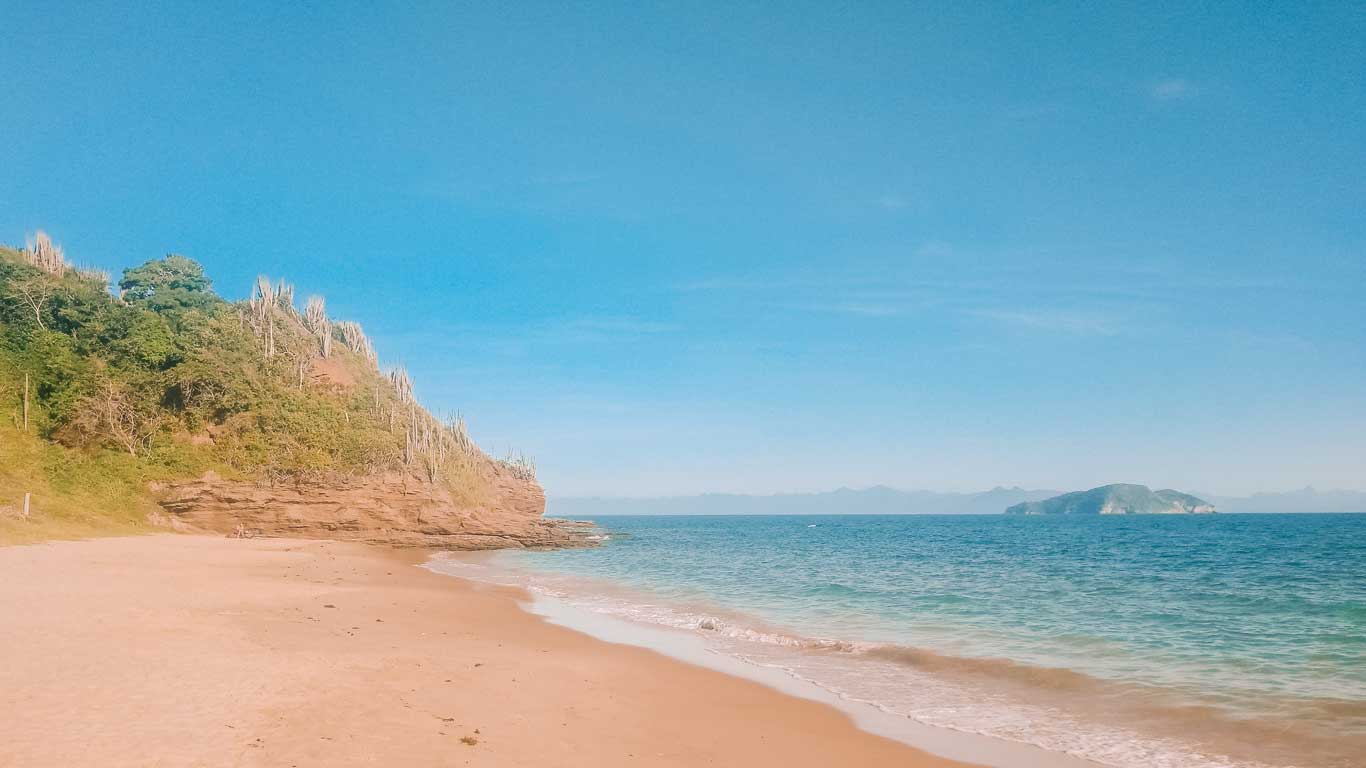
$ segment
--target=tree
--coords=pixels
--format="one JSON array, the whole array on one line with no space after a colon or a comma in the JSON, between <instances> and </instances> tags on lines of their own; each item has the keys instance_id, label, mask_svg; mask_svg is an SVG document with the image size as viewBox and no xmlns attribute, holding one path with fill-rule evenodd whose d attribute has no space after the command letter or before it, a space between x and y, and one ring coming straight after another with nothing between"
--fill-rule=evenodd
<instances>
[{"instance_id":1,"label":"tree","mask_svg":"<svg viewBox=\"0 0 1366 768\"><path fill-rule=\"evenodd\" d=\"M40 329L46 329L43 317L45 306L53 296L53 284L45 275L29 275L9 280L9 289L6 294L7 298L25 307L33 313L35 321Z\"/></svg>"},{"instance_id":2,"label":"tree","mask_svg":"<svg viewBox=\"0 0 1366 768\"><path fill-rule=\"evenodd\" d=\"M162 259L151 260L138 267L126 269L119 284L121 297L132 304L144 306L153 311L175 315L188 310L207 310L222 302L211 290L211 283L200 264L190 258L176 254L170 254Z\"/></svg>"},{"instance_id":3,"label":"tree","mask_svg":"<svg viewBox=\"0 0 1366 768\"><path fill-rule=\"evenodd\" d=\"M176 335L165 318L158 314L134 308L126 308L125 312L114 315L106 329L109 338L103 340L106 359L116 364L126 366L130 365L153 370L163 370L179 361Z\"/></svg>"},{"instance_id":4,"label":"tree","mask_svg":"<svg viewBox=\"0 0 1366 768\"><path fill-rule=\"evenodd\" d=\"M30 422L35 423L39 434L50 436L53 430L66 423L79 409L79 402L89 390L91 363L81 356L71 336L51 330L41 330L31 326L12 336L5 334L5 324L0 321L0 376L7 376L17 386L22 386L23 374L30 374Z\"/></svg>"},{"instance_id":5,"label":"tree","mask_svg":"<svg viewBox=\"0 0 1366 768\"><path fill-rule=\"evenodd\" d=\"M161 425L161 415L154 406L130 391L122 384L111 378L103 377L92 392L81 402L81 411L76 420L76 426L90 434L101 436L135 457L146 452L154 435Z\"/></svg>"}]
</instances>

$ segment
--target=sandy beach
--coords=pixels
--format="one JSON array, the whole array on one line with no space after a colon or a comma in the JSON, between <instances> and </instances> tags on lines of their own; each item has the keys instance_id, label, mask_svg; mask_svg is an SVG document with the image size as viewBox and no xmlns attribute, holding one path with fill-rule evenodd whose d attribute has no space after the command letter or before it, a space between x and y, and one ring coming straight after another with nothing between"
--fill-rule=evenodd
<instances>
[{"instance_id":1,"label":"sandy beach","mask_svg":"<svg viewBox=\"0 0 1366 768\"><path fill-rule=\"evenodd\" d=\"M415 567L424 555L336 542L161 535L0 548L0 766L244 766L461 765L488 766L941 766L960 765L858 730L846 716L831 708L634 647L610 644L549 623L522 610L519 592L455 579Z\"/></svg>"}]
</instances>

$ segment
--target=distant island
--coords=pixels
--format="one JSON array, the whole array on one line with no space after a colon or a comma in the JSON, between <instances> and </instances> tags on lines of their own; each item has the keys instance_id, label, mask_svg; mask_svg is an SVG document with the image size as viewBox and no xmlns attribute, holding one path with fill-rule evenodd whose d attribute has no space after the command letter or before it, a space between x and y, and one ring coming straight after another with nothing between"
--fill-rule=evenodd
<instances>
[{"instance_id":1,"label":"distant island","mask_svg":"<svg viewBox=\"0 0 1366 768\"><path fill-rule=\"evenodd\" d=\"M1133 514L1207 514L1216 512L1215 505L1198 497L1171 489L1152 491L1146 486L1134 484L1113 484L1082 491L1071 492L1038 501L1021 502L1005 509L1006 515L1110 515Z\"/></svg>"}]
</instances>

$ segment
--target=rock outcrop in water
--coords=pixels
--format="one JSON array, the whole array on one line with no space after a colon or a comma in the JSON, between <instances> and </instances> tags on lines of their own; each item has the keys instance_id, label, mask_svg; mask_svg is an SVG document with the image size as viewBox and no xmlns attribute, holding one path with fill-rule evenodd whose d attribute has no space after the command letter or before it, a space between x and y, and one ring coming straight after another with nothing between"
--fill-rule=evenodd
<instances>
[{"instance_id":1,"label":"rock outcrop in water","mask_svg":"<svg viewBox=\"0 0 1366 768\"><path fill-rule=\"evenodd\" d=\"M1154 491L1143 485L1129 484L1112 484L1084 491L1071 492L1039 501L1025 502L1008 507L1004 514L1021 515L1068 515L1165 514L1207 514L1216 512L1213 504L1192 495L1169 489Z\"/></svg>"}]
</instances>

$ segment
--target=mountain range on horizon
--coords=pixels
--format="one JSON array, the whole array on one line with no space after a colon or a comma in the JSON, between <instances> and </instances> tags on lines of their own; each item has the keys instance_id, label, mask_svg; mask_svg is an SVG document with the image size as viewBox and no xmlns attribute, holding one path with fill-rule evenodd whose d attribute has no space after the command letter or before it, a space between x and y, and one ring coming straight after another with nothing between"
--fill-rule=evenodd
<instances>
[{"instance_id":1,"label":"mountain range on horizon","mask_svg":"<svg viewBox=\"0 0 1366 768\"><path fill-rule=\"evenodd\" d=\"M659 497L550 497L547 503L547 515L566 517L585 517L610 515L921 514L1002 514L1007 507L1027 502L1041 501L1065 493L1061 490L997 486L987 491L962 493L898 489L879 484L862 490L844 487L830 491L763 495L722 493ZM1286 492L1263 492L1245 496L1226 496L1204 493L1195 494L1212 502L1220 513L1337 513L1366 512L1366 491L1346 490L1321 491L1308 487Z\"/></svg>"}]
</instances>

